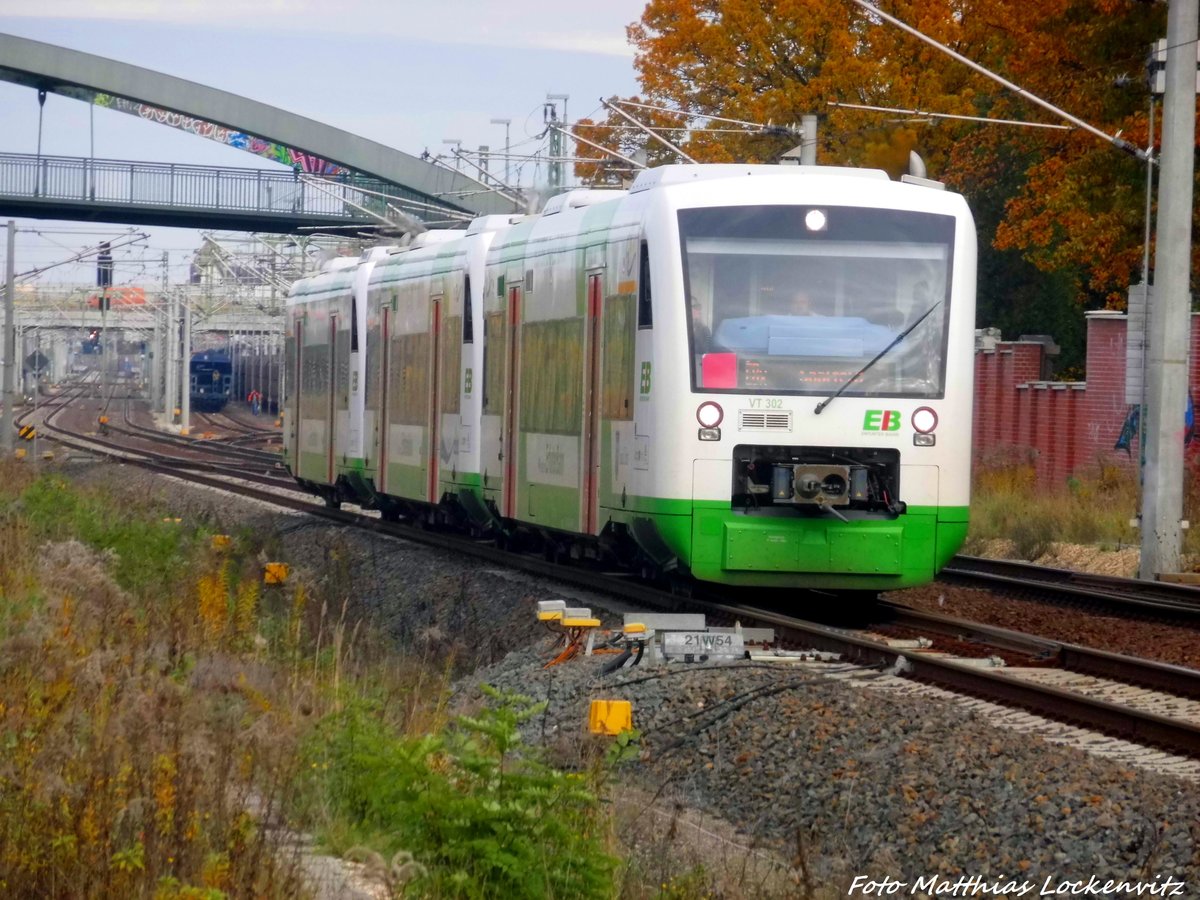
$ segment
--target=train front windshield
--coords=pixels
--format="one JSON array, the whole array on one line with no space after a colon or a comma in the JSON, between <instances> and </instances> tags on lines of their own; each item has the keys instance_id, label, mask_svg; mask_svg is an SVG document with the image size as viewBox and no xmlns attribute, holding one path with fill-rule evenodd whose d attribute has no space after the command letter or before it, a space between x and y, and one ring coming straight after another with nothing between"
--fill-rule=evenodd
<instances>
[{"instance_id":1,"label":"train front windshield","mask_svg":"<svg viewBox=\"0 0 1200 900\"><path fill-rule=\"evenodd\" d=\"M679 219L695 391L829 395L851 381L842 396L938 398L944 391L955 219L950 216L894 210L828 206L742 206L680 210Z\"/></svg>"}]
</instances>

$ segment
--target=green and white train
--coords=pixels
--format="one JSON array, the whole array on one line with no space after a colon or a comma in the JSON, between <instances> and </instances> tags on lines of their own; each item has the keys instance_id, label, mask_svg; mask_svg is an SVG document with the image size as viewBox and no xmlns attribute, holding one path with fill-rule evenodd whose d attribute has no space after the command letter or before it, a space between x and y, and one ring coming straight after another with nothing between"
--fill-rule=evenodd
<instances>
[{"instance_id":1,"label":"green and white train","mask_svg":"<svg viewBox=\"0 0 1200 900\"><path fill-rule=\"evenodd\" d=\"M653 576L671 572L724 584L874 591L926 583L958 551L968 520L976 263L975 227L963 198L920 179L893 182L882 172L828 167L731 165L665 166L643 172L628 191L575 190L553 198L539 216L483 216L464 231L426 232L407 247L371 250L359 263L298 282L290 295L284 411L285 456L298 482L332 502L352 501L400 517L447 523L572 556L615 560Z\"/></svg>"}]
</instances>

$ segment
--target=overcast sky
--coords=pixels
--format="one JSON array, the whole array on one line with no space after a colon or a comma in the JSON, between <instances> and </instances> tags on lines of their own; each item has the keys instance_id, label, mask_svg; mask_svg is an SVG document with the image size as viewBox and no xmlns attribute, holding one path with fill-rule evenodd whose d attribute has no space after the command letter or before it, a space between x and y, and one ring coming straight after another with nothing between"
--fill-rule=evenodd
<instances>
[{"instance_id":1,"label":"overcast sky","mask_svg":"<svg viewBox=\"0 0 1200 900\"><path fill-rule=\"evenodd\" d=\"M624 28L640 16L646 0L608 0L602 4L540 0L436 0L421 3L397 0L102 0L0 0L0 31L112 58L246 96L415 154L445 152L444 138L460 138L465 147L504 146L504 126L490 124L491 118L511 118L511 144L532 150L532 140L542 129L542 106L547 93L570 94L567 113L572 120L597 112L600 96L627 95L638 90ZM94 149L98 158L238 166L273 166L252 155L111 110L94 109ZM41 151L48 155L88 156L92 145L88 104L50 94L43 112ZM38 108L35 90L0 82L0 152L34 153L38 143ZM22 219L16 258L18 272L49 263L100 238L64 233L65 224ZM173 277L181 276L187 251L199 242L195 231L153 228L146 257L156 259L171 250ZM76 280L85 276L67 269L46 278ZM87 225L87 229L121 231L121 227ZM252 134L254 123L238 123Z\"/></svg>"}]
</instances>

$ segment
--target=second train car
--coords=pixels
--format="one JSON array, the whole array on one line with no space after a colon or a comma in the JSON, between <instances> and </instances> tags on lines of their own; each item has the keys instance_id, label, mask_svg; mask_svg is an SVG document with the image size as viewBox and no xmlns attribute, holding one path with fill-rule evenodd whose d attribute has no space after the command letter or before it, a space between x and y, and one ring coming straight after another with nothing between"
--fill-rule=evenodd
<instances>
[{"instance_id":1,"label":"second train car","mask_svg":"<svg viewBox=\"0 0 1200 900\"><path fill-rule=\"evenodd\" d=\"M350 499L395 515L449 521L579 556L612 557L650 574L677 571L703 581L730 584L876 591L927 583L958 549L966 533L969 489L976 262L975 226L963 198L922 181L892 182L882 171L732 164L664 167L642 172L629 191L576 190L553 198L539 216L478 218L466 231L428 232L407 248L375 251L357 265L298 282L289 300L284 452L295 477L332 503Z\"/></svg>"}]
</instances>

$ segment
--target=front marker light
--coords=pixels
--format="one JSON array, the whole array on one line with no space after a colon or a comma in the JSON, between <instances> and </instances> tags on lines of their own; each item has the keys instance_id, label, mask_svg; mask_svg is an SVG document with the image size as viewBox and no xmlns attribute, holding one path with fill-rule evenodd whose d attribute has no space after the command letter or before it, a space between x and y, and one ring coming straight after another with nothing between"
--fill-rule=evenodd
<instances>
[{"instance_id":1,"label":"front marker light","mask_svg":"<svg viewBox=\"0 0 1200 900\"><path fill-rule=\"evenodd\" d=\"M696 417L699 424L705 429L715 429L719 427L723 421L724 413L722 407L714 401L705 401L697 408Z\"/></svg>"},{"instance_id":2,"label":"front marker light","mask_svg":"<svg viewBox=\"0 0 1200 900\"><path fill-rule=\"evenodd\" d=\"M938 416L935 410L928 406L918 408L912 413L911 420L911 424L915 432L922 434L931 434L937 427L939 420Z\"/></svg>"},{"instance_id":3,"label":"front marker light","mask_svg":"<svg viewBox=\"0 0 1200 900\"><path fill-rule=\"evenodd\" d=\"M927 434L917 433L913 435L913 442L915 446L926 447L931 447L936 445L936 435L932 434Z\"/></svg>"},{"instance_id":4,"label":"front marker light","mask_svg":"<svg viewBox=\"0 0 1200 900\"><path fill-rule=\"evenodd\" d=\"M719 441L721 438L721 428L700 428L698 431L699 440L704 441Z\"/></svg>"}]
</instances>

